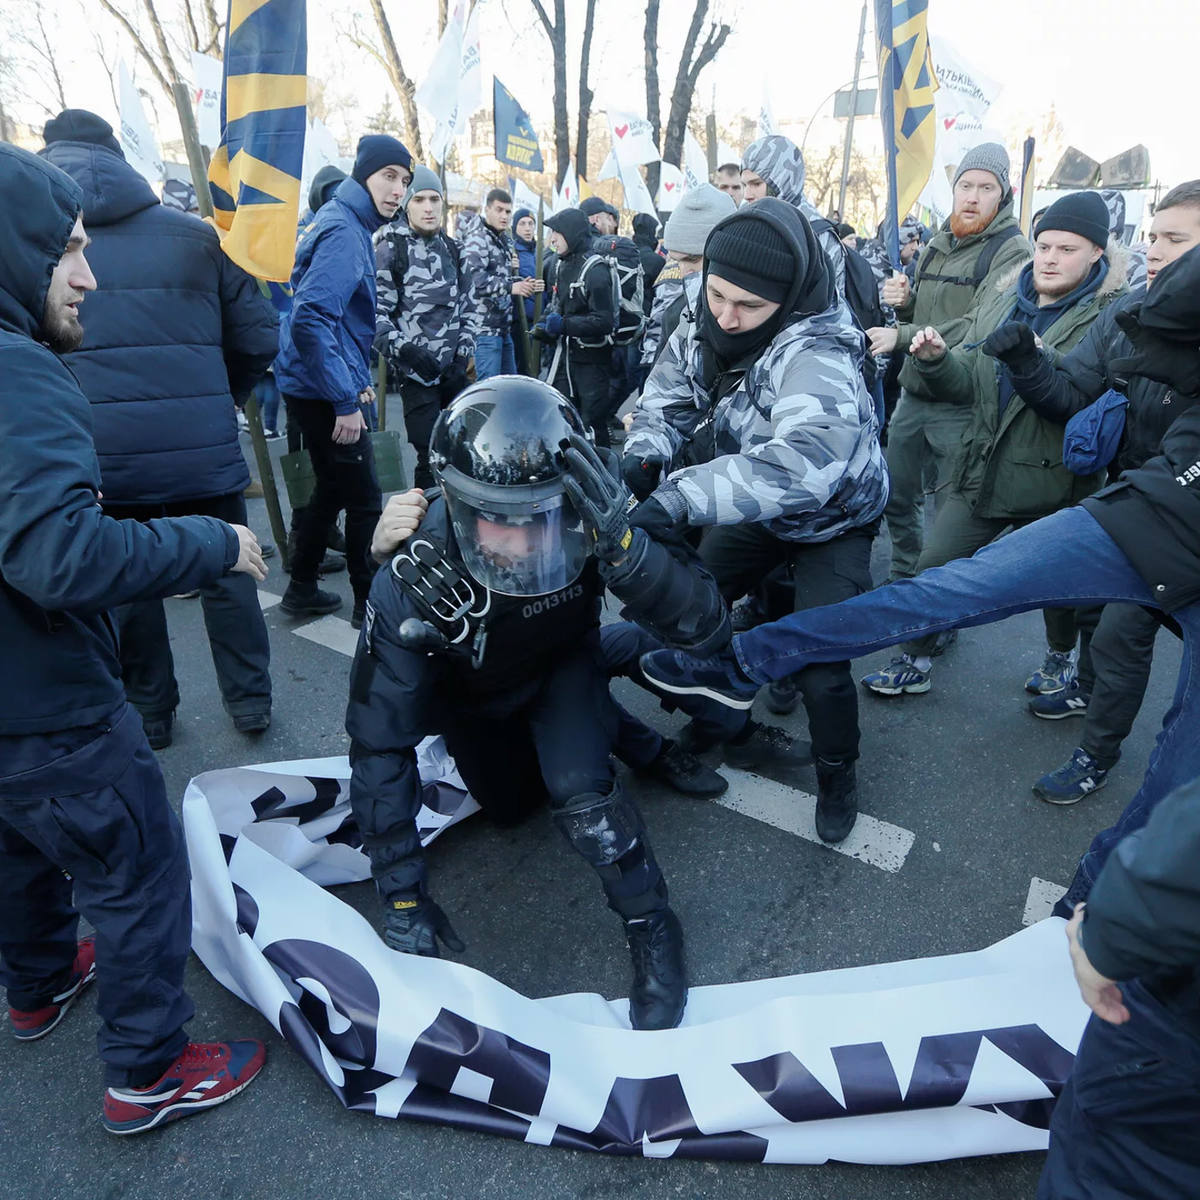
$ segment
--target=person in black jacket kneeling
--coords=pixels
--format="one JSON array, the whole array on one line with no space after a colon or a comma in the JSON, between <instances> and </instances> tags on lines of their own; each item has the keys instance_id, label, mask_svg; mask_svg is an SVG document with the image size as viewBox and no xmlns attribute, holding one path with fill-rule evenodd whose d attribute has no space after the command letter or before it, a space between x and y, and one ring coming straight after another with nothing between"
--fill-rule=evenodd
<instances>
[{"instance_id":1,"label":"person in black jacket kneeling","mask_svg":"<svg viewBox=\"0 0 1200 1200\"><path fill-rule=\"evenodd\" d=\"M619 722L599 645L600 601L606 587L662 640L705 653L723 646L729 638L728 614L712 579L685 544L660 545L627 524L628 489L588 444L579 415L547 384L518 377L497 377L466 390L442 413L431 439L431 462L443 495L432 500L418 532L392 557L399 541L380 523L372 550L391 565L375 576L351 676L347 728L352 740L351 802L385 911L384 938L394 950L437 956L439 940L456 952L465 948L428 890L426 866L415 821L422 800L415 748L425 736L441 733L464 781L485 812L504 824L519 820L541 802L549 802L556 825L599 877L609 904L625 923L634 969L629 1016L634 1029L668 1029L680 1023L686 1002L682 934L639 812L616 778L609 753Z\"/></svg>"}]
</instances>

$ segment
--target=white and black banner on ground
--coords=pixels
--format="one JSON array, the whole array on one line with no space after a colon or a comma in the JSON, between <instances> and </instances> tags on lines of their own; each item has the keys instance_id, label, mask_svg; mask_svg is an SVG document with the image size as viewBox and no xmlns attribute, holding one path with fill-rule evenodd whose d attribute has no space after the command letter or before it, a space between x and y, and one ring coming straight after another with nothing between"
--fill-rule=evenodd
<instances>
[{"instance_id":1,"label":"white and black banner on ground","mask_svg":"<svg viewBox=\"0 0 1200 1200\"><path fill-rule=\"evenodd\" d=\"M324 759L213 771L191 781L182 806L194 879L194 949L216 978L266 1017L348 1108L385 1116L439 1122L545 1145L634 1155L800 1163L847 1162L895 1164L1045 1148L1050 1109L1067 1076L1088 1014L1074 985L1059 919L1047 920L977 953L692 989L684 1022L676 1031L631 1031L624 1002L586 993L532 1000L460 962L404 956L387 949L370 923L323 888L370 878L348 803L349 768L346 759ZM426 841L476 810L439 743L421 748L426 803L418 821Z\"/></svg>"}]
</instances>

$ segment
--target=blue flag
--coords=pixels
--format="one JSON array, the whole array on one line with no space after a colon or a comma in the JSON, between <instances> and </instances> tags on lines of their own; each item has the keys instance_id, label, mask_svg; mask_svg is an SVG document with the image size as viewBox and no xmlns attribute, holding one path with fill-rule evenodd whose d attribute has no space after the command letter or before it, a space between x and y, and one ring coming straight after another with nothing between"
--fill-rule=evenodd
<instances>
[{"instance_id":1,"label":"blue flag","mask_svg":"<svg viewBox=\"0 0 1200 1200\"><path fill-rule=\"evenodd\" d=\"M493 106L494 119L495 158L502 163L536 172L544 171L543 158L529 116L507 89L495 77Z\"/></svg>"}]
</instances>

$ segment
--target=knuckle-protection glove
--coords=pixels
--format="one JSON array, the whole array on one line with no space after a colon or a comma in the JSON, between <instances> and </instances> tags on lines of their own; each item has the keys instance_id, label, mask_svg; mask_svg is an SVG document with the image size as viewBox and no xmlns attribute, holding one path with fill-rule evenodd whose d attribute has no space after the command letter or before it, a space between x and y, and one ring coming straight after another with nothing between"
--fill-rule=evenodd
<instances>
[{"instance_id":1,"label":"knuckle-protection glove","mask_svg":"<svg viewBox=\"0 0 1200 1200\"><path fill-rule=\"evenodd\" d=\"M383 935L387 947L398 952L440 958L439 940L455 953L462 953L466 948L439 905L425 895L412 899L397 899L387 903Z\"/></svg>"},{"instance_id":2,"label":"knuckle-protection glove","mask_svg":"<svg viewBox=\"0 0 1200 1200\"><path fill-rule=\"evenodd\" d=\"M400 364L414 373L422 379L435 380L440 374L440 366L437 359L429 350L414 343L409 342L402 345L397 349L395 357Z\"/></svg>"},{"instance_id":3,"label":"knuckle-protection glove","mask_svg":"<svg viewBox=\"0 0 1200 1200\"><path fill-rule=\"evenodd\" d=\"M628 551L632 538L627 516L630 503L630 492L617 472L616 456L608 452L607 463L583 437L573 434L565 451L568 471L563 478L564 488L592 538L594 555L603 561L618 562Z\"/></svg>"},{"instance_id":4,"label":"knuckle-protection glove","mask_svg":"<svg viewBox=\"0 0 1200 1200\"><path fill-rule=\"evenodd\" d=\"M631 454L623 457L621 464L621 472L625 482L636 499L640 501L645 500L658 486L664 464L660 458L653 456L644 457Z\"/></svg>"}]
</instances>

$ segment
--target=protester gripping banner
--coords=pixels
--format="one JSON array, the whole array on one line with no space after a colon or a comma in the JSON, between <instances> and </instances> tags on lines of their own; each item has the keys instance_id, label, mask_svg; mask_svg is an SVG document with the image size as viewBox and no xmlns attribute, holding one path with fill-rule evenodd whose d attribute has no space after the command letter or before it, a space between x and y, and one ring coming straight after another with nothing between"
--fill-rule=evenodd
<instances>
[{"instance_id":1,"label":"protester gripping banner","mask_svg":"<svg viewBox=\"0 0 1200 1200\"><path fill-rule=\"evenodd\" d=\"M541 173L544 169L543 157L529 116L498 78L494 78L494 90L493 101L495 158L501 163Z\"/></svg>"}]
</instances>

